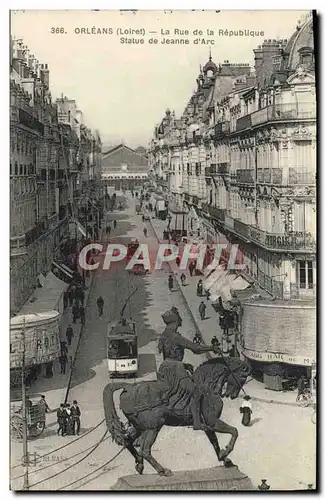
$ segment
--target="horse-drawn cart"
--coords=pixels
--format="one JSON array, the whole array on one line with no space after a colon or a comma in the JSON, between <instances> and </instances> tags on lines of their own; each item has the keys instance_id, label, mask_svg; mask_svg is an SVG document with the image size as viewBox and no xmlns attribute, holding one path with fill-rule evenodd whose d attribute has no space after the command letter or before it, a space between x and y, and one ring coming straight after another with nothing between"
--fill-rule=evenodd
<instances>
[{"instance_id":1,"label":"horse-drawn cart","mask_svg":"<svg viewBox=\"0 0 326 500\"><path fill-rule=\"evenodd\" d=\"M27 424L28 438L35 438L41 435L45 428L45 413L44 408L40 405L32 402L31 406L26 409ZM13 440L16 441L23 441L23 426L22 403L16 402L11 404L10 432Z\"/></svg>"}]
</instances>

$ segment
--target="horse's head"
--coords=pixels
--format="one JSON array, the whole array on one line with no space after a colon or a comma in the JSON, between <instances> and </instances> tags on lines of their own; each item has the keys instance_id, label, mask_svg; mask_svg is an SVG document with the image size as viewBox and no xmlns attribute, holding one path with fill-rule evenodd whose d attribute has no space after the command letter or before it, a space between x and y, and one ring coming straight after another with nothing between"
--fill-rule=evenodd
<instances>
[{"instance_id":1,"label":"horse's head","mask_svg":"<svg viewBox=\"0 0 326 500\"><path fill-rule=\"evenodd\" d=\"M242 388L251 372L251 368L248 362L240 360L237 358L228 358L228 365L232 373L230 373L227 379L227 386L225 395L231 399L237 398Z\"/></svg>"}]
</instances>

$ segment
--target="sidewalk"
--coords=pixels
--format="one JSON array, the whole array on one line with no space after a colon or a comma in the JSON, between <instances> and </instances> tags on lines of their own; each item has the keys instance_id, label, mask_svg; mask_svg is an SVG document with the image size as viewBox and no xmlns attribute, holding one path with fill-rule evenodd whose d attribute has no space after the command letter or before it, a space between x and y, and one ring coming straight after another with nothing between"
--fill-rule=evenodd
<instances>
[{"instance_id":1,"label":"sidewalk","mask_svg":"<svg viewBox=\"0 0 326 500\"><path fill-rule=\"evenodd\" d=\"M183 297L188 310L194 320L197 329L200 333L205 344L210 344L213 336L216 336L221 343L222 341L222 331L219 325L218 317L209 300L204 297L198 297L196 291L198 282L201 277L195 276L191 277L188 270L182 271L181 272L175 261L171 261L169 265ZM295 391L279 392L266 389L263 384L251 378L244 386L245 391L250 394L251 399L266 402L286 405L297 406L296 400L297 392ZM163 230L166 229L167 222L157 219L151 219L150 221L157 238L161 244L164 242L162 238ZM198 307L202 299L206 306L206 319L201 321ZM182 286L180 278L182 272L187 275L186 286ZM210 358L215 355L209 355Z\"/></svg>"},{"instance_id":2,"label":"sidewalk","mask_svg":"<svg viewBox=\"0 0 326 500\"><path fill-rule=\"evenodd\" d=\"M49 378L42 376L35 381L27 391L30 396L37 394L42 394L46 395L46 399L49 406L53 413L48 414L47 422L51 422L52 416L56 420L55 411L65 399L68 385L78 348L84 325L81 324L80 319L74 324L72 321L72 307L68 305L65 309L62 315L59 328L61 341L67 341L65 333L69 325L73 328L74 336L73 335L71 346L68 347L68 362L66 368L66 373L62 375L59 359L55 360L53 364L53 377ZM86 311L85 323L87 323L87 304L94 276L94 272L90 272L89 277L85 279L84 302L85 311ZM103 227L100 231L100 241L102 241L103 233Z\"/></svg>"}]
</instances>

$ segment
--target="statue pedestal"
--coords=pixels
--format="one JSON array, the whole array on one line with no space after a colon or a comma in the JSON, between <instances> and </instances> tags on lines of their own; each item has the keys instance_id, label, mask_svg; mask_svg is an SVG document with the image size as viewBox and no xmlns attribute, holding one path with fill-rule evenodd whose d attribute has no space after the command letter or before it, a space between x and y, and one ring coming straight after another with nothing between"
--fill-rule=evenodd
<instances>
[{"instance_id":1,"label":"statue pedestal","mask_svg":"<svg viewBox=\"0 0 326 500\"><path fill-rule=\"evenodd\" d=\"M227 491L234 490L243 491L254 490L251 480L236 467L225 468L221 466L208 469L204 469L188 471L175 471L171 477L163 477L156 474L131 475L119 478L117 482L110 490L131 491L189 491L193 490L210 491Z\"/></svg>"}]
</instances>

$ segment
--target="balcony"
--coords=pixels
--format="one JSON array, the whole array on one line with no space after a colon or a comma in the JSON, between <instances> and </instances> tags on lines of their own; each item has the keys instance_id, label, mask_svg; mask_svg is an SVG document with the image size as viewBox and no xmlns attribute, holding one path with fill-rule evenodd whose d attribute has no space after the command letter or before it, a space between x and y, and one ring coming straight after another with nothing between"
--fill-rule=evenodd
<instances>
[{"instance_id":1,"label":"balcony","mask_svg":"<svg viewBox=\"0 0 326 500\"><path fill-rule=\"evenodd\" d=\"M223 222L225 218L225 211L224 209L220 209L214 206L203 204L202 208L204 212L208 213L211 217L218 220Z\"/></svg>"},{"instance_id":2,"label":"balcony","mask_svg":"<svg viewBox=\"0 0 326 500\"><path fill-rule=\"evenodd\" d=\"M296 184L294 185L300 184L304 185L309 184L307 185L311 184L314 185L316 182L315 174L312 172L304 172L297 168L289 168L289 175L288 184Z\"/></svg>"},{"instance_id":3,"label":"balcony","mask_svg":"<svg viewBox=\"0 0 326 500\"><path fill-rule=\"evenodd\" d=\"M27 127L32 130L43 136L44 134L44 125L40 122L32 115L26 111L20 108L18 110L18 119L20 124Z\"/></svg>"},{"instance_id":4,"label":"balcony","mask_svg":"<svg viewBox=\"0 0 326 500\"><path fill-rule=\"evenodd\" d=\"M217 166L218 173L222 175L227 174L228 174L229 170L229 163L227 162L220 162L222 163L218 163Z\"/></svg>"},{"instance_id":5,"label":"balcony","mask_svg":"<svg viewBox=\"0 0 326 500\"><path fill-rule=\"evenodd\" d=\"M246 241L251 241L264 248L269 250L281 252L299 252L316 253L316 241L311 233L303 232L281 233L277 233L267 232L253 226L244 223L238 220L228 216L225 221L227 228L237 235L241 237Z\"/></svg>"},{"instance_id":6,"label":"balcony","mask_svg":"<svg viewBox=\"0 0 326 500\"><path fill-rule=\"evenodd\" d=\"M237 133L239 131L245 130L249 128L251 128L252 124L251 120L251 116L250 114L239 118L236 123L236 129Z\"/></svg>"},{"instance_id":7,"label":"balcony","mask_svg":"<svg viewBox=\"0 0 326 500\"><path fill-rule=\"evenodd\" d=\"M25 245L28 246L36 240L48 229L49 225L48 219L43 221L39 222L34 228L26 233L25 238Z\"/></svg>"},{"instance_id":8,"label":"balcony","mask_svg":"<svg viewBox=\"0 0 326 500\"><path fill-rule=\"evenodd\" d=\"M308 103L300 103L297 108L295 103L271 105L256 111L249 115L246 115L238 120L236 130L238 131L272 121L284 121L302 119L316 119L316 105L306 102Z\"/></svg>"},{"instance_id":9,"label":"balcony","mask_svg":"<svg viewBox=\"0 0 326 500\"><path fill-rule=\"evenodd\" d=\"M21 235L14 237L10 238L10 258L17 257L27 254L26 250L25 235Z\"/></svg>"},{"instance_id":10,"label":"balcony","mask_svg":"<svg viewBox=\"0 0 326 500\"><path fill-rule=\"evenodd\" d=\"M205 176L208 177L212 176L217 174L217 166L215 164L211 164L211 166L207 167L205 167Z\"/></svg>"},{"instance_id":11,"label":"balcony","mask_svg":"<svg viewBox=\"0 0 326 500\"><path fill-rule=\"evenodd\" d=\"M214 139L219 139L224 137L229 134L230 130L230 123L229 121L226 121L218 123L214 126Z\"/></svg>"},{"instance_id":12,"label":"balcony","mask_svg":"<svg viewBox=\"0 0 326 500\"><path fill-rule=\"evenodd\" d=\"M235 182L239 184L254 184L254 170L252 169L237 169L236 172L235 178Z\"/></svg>"}]
</instances>

